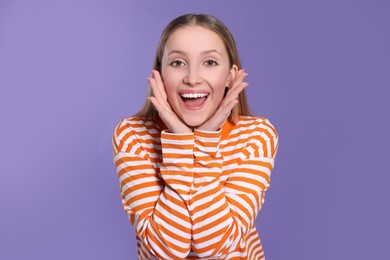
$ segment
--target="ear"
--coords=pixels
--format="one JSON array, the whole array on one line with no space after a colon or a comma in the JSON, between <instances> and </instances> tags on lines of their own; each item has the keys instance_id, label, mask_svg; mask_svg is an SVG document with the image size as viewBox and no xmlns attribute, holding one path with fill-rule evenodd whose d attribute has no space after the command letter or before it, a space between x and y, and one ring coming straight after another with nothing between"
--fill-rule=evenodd
<instances>
[{"instance_id":1,"label":"ear","mask_svg":"<svg viewBox=\"0 0 390 260\"><path fill-rule=\"evenodd\" d=\"M238 66L234 64L233 65L229 72L229 75L226 82L226 86L228 86L228 88L235 77L238 71Z\"/></svg>"}]
</instances>

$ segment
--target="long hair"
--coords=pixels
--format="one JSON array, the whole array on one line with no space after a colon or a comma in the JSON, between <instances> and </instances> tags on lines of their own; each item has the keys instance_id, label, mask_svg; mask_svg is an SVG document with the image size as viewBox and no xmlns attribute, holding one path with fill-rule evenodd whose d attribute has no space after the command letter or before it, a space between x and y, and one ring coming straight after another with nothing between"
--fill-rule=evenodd
<instances>
[{"instance_id":1,"label":"long hair","mask_svg":"<svg viewBox=\"0 0 390 260\"><path fill-rule=\"evenodd\" d=\"M176 18L167 25L160 38L155 55L153 68L161 73L161 63L166 42L172 33L178 28L191 25L196 25L201 26L214 32L219 35L222 40L223 41L228 54L230 66L236 65L240 71L241 65L235 41L231 33L224 23L215 17L210 15L202 14L186 14ZM230 122L237 123L239 115L247 116L251 116L246 96L245 89L239 94L238 99L239 103L233 107L232 111L229 117ZM147 98L144 105L141 109L135 116L140 116L155 120L158 116L158 112L150 101ZM148 88L148 97L153 95L151 87Z\"/></svg>"}]
</instances>

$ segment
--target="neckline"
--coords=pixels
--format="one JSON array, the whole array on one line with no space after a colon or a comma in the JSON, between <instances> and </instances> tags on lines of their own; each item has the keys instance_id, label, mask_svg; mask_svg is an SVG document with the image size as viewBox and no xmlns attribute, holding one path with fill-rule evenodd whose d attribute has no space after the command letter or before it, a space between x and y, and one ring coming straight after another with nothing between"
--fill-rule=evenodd
<instances>
[{"instance_id":1,"label":"neckline","mask_svg":"<svg viewBox=\"0 0 390 260\"><path fill-rule=\"evenodd\" d=\"M227 119L222 125L221 128L221 135L222 139L226 139L230 133L233 129L235 125L231 121ZM159 116L156 120L156 122L158 126L160 131L167 129L166 125L160 117Z\"/></svg>"}]
</instances>

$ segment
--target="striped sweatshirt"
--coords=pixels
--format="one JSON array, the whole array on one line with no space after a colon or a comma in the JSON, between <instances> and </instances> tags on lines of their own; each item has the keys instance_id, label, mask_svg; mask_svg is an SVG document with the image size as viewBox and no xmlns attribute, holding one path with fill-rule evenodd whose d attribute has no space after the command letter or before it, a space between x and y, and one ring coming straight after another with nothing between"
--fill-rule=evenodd
<instances>
[{"instance_id":1,"label":"striped sweatshirt","mask_svg":"<svg viewBox=\"0 0 390 260\"><path fill-rule=\"evenodd\" d=\"M241 116L236 125L226 121L219 131L203 131L195 129L192 133L169 133L161 120L154 121L139 117L124 118L116 128L113 134L113 149L115 166L119 177L121 198L126 213L135 231L138 249L138 259L247 259L251 260L264 259L262 245L255 226L255 220L264 202L265 192L270 184L270 177L278 144L276 130L266 118Z\"/></svg>"}]
</instances>

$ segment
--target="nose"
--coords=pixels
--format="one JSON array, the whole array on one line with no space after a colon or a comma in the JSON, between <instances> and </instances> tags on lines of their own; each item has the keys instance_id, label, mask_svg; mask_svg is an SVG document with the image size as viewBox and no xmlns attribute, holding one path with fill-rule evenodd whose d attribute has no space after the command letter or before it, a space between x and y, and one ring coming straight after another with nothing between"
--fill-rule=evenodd
<instances>
[{"instance_id":1,"label":"nose","mask_svg":"<svg viewBox=\"0 0 390 260\"><path fill-rule=\"evenodd\" d=\"M198 68L193 67L189 67L187 70L187 72L184 78L184 83L189 85L194 86L201 84L203 81L201 74Z\"/></svg>"}]
</instances>

